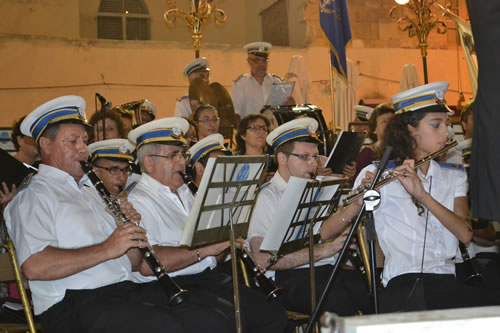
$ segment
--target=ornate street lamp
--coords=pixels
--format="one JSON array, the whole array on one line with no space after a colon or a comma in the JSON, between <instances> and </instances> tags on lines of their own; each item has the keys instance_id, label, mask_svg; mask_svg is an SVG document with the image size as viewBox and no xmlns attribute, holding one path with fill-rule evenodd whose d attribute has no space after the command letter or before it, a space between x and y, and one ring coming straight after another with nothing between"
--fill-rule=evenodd
<instances>
[{"instance_id":1,"label":"ornate street lamp","mask_svg":"<svg viewBox=\"0 0 500 333\"><path fill-rule=\"evenodd\" d=\"M428 83L427 64L426 58L427 56L427 39L430 32L437 25L437 31L440 35L446 33L447 29L446 23L437 19L435 15L432 13L430 7L438 0L394 0L398 4L390 9L390 17L397 20L398 28L402 31L407 31L409 37L417 37L419 42L418 46L421 50L422 60L423 60L424 78L425 83Z\"/></svg>"},{"instance_id":2,"label":"ornate street lamp","mask_svg":"<svg viewBox=\"0 0 500 333\"><path fill-rule=\"evenodd\" d=\"M193 45L195 52L195 57L199 59L200 51L200 46L202 37L202 25L213 17L215 22L218 24L224 24L227 18L225 12L221 9L216 8L216 7L212 0L190 0L190 12L187 13L177 8L175 0L168 0L168 5L169 9L165 12L163 16L166 22L170 25L174 25L176 22L177 15L181 16L185 21L187 26L192 32Z\"/></svg>"}]
</instances>

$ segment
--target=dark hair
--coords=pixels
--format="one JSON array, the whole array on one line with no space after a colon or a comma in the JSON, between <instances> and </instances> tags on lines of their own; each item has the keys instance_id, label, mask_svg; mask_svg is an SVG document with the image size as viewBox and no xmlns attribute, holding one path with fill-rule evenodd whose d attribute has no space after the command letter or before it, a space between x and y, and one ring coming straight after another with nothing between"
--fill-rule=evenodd
<instances>
[{"instance_id":1,"label":"dark hair","mask_svg":"<svg viewBox=\"0 0 500 333\"><path fill-rule=\"evenodd\" d=\"M472 115L473 115L474 109L474 100L471 100L465 105L461 111L460 116L460 121L463 122L467 122L467 118Z\"/></svg>"},{"instance_id":2,"label":"dark hair","mask_svg":"<svg viewBox=\"0 0 500 333\"><path fill-rule=\"evenodd\" d=\"M377 120L379 116L390 113L394 114L395 110L393 106L389 104L380 104L376 106L368 121L369 134L368 135L370 139L374 142L378 141L377 140L377 137L375 132L377 125Z\"/></svg>"},{"instance_id":3,"label":"dark hair","mask_svg":"<svg viewBox=\"0 0 500 333\"><path fill-rule=\"evenodd\" d=\"M200 114L202 110L209 109L215 111L217 114L218 116L218 111L213 105L207 104L202 104L196 109L193 115L193 119L196 124L199 120Z\"/></svg>"},{"instance_id":4,"label":"dark hair","mask_svg":"<svg viewBox=\"0 0 500 333\"><path fill-rule=\"evenodd\" d=\"M107 118L112 120L116 123L118 132L121 139L127 137L125 126L121 117L117 112L108 110L103 113L99 111L93 114L89 121L90 125L94 126L100 121ZM94 142L95 138L94 137L94 130L89 131L89 142Z\"/></svg>"},{"instance_id":5,"label":"dark hair","mask_svg":"<svg viewBox=\"0 0 500 333\"><path fill-rule=\"evenodd\" d=\"M254 122L258 119L260 119L264 121L269 132L270 123L269 119L265 116L261 114L255 114L257 113L248 115L241 120L239 128L236 134L236 150L239 155L245 155L246 149L245 141L242 136L246 135L246 132L250 124Z\"/></svg>"},{"instance_id":6,"label":"dark hair","mask_svg":"<svg viewBox=\"0 0 500 333\"><path fill-rule=\"evenodd\" d=\"M23 116L23 117L17 120L13 123L12 128L11 139L14 145L16 151L19 151L20 147L17 141L17 137L19 137L23 138L25 135L21 133L20 127L22 122L26 117L27 116Z\"/></svg>"},{"instance_id":7,"label":"dark hair","mask_svg":"<svg viewBox=\"0 0 500 333\"><path fill-rule=\"evenodd\" d=\"M190 126L193 126L195 134L195 137L198 138L198 126L196 122L190 119L183 117L183 118L187 120ZM183 134L186 135L186 133Z\"/></svg>"},{"instance_id":8,"label":"dark hair","mask_svg":"<svg viewBox=\"0 0 500 333\"><path fill-rule=\"evenodd\" d=\"M413 136L410 134L408 126L409 125L415 128L418 127L419 123L429 112L421 111L408 111L401 114L397 114L392 118L387 126L384 136L382 147L379 151L379 156L384 151L386 146L392 146L393 150L392 149L391 159L400 161L401 162L407 159L415 159L415 151L417 143Z\"/></svg>"}]
</instances>

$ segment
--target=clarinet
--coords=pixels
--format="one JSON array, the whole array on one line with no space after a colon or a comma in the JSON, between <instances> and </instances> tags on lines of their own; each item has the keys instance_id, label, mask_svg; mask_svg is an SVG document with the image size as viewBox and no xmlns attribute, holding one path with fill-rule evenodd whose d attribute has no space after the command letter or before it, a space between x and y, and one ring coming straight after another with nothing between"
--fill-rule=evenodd
<instances>
[{"instance_id":1,"label":"clarinet","mask_svg":"<svg viewBox=\"0 0 500 333\"><path fill-rule=\"evenodd\" d=\"M145 260L153 272L166 293L168 298L168 305L171 306L182 303L185 299L187 295L187 290L182 289L173 279L169 277L159 260L151 246L139 249L142 253ZM102 182L92 169L91 163L81 162L82 168L107 206L118 220L120 225L127 223L133 223L122 213L118 200L113 200L108 190L107 190Z\"/></svg>"},{"instance_id":2,"label":"clarinet","mask_svg":"<svg viewBox=\"0 0 500 333\"><path fill-rule=\"evenodd\" d=\"M242 248L243 249L237 249L237 255L242 262L245 266L247 270L251 272L253 281L255 286L260 290L264 292L266 296L266 301L277 299L280 294L282 290L269 278L265 277L265 271L257 264L253 260L250 256L246 249Z\"/></svg>"},{"instance_id":3,"label":"clarinet","mask_svg":"<svg viewBox=\"0 0 500 333\"><path fill-rule=\"evenodd\" d=\"M480 273L475 261L470 256L467 248L463 242L459 242L459 248L462 256L465 272L465 283L472 286L476 285L481 281L482 277L481 273Z\"/></svg>"}]
</instances>

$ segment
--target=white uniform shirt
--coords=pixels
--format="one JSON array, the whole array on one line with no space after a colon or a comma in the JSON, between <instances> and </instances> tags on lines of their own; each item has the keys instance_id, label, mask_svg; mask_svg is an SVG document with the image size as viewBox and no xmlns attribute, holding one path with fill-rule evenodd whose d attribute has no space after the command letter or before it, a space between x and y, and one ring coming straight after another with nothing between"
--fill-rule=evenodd
<instances>
[{"instance_id":1,"label":"white uniform shirt","mask_svg":"<svg viewBox=\"0 0 500 333\"><path fill-rule=\"evenodd\" d=\"M399 181L396 180L380 188L381 200L380 206L374 211L375 225L380 246L385 256L385 260L382 280L384 287L394 277L407 273L421 273L421 268L427 210L425 210L422 216L418 216L417 209L411 198ZM454 259L457 251L458 241L456 237L442 225L440 221L429 212L425 249L423 272L438 274L455 274L455 263ZM453 211L455 197L465 197L467 192L467 177L464 171L441 166L436 161L431 161L426 177L419 169L418 172L425 190L428 192L431 184L431 196L447 208ZM359 186L367 171L375 172L376 168L373 164L364 168L357 177L354 187Z\"/></svg>"},{"instance_id":2,"label":"white uniform shirt","mask_svg":"<svg viewBox=\"0 0 500 333\"><path fill-rule=\"evenodd\" d=\"M231 95L235 111L242 119L249 114L259 113L262 108L265 104L272 88L273 83L280 83L282 82L280 78L274 75L267 73L265 77L262 85L260 85L250 72L242 75L233 82Z\"/></svg>"},{"instance_id":3,"label":"white uniform shirt","mask_svg":"<svg viewBox=\"0 0 500 333\"><path fill-rule=\"evenodd\" d=\"M188 96L184 96L180 98L182 99L178 99L176 103L174 114L175 117L181 117L188 118L192 115L192 110L189 102L189 98Z\"/></svg>"},{"instance_id":4,"label":"white uniform shirt","mask_svg":"<svg viewBox=\"0 0 500 333\"><path fill-rule=\"evenodd\" d=\"M41 164L37 175L33 176L29 184L18 192L15 197L5 210L5 216L8 229L16 248L20 266L32 255L43 250L49 246L57 248L79 248L94 245L105 241L115 229L116 225L112 217L104 211L103 203L98 203L99 197L85 175L78 185L68 173L53 167ZM131 279L131 264L129 258L125 255L120 258L109 260L78 273L61 279L49 281L29 281L35 312L38 315L62 300L67 289L93 289Z\"/></svg>"},{"instance_id":5,"label":"white uniform shirt","mask_svg":"<svg viewBox=\"0 0 500 333\"><path fill-rule=\"evenodd\" d=\"M257 199L251 219L247 238L251 245L252 238L257 237L265 237L270 225L275 217L275 213L279 206L282 197L286 189L287 183L280 175L278 171L277 171L272 178L269 184L264 186L258 195ZM314 266L321 266L327 264L331 264L335 263L335 257L322 259L316 262ZM268 271L265 276L274 277L274 271ZM304 265L295 268L306 268L310 265ZM290 209L295 209L291 207Z\"/></svg>"},{"instance_id":6,"label":"white uniform shirt","mask_svg":"<svg viewBox=\"0 0 500 333\"><path fill-rule=\"evenodd\" d=\"M177 194L173 193L168 186L163 185L153 178L143 172L140 180L137 184L130 192L128 198L135 208L141 215L141 224L147 231L147 236L151 245L169 246L176 247L180 245L180 241L194 198L186 185L181 186L177 191ZM169 276L196 274L201 272L208 268L212 268L216 267L216 260L214 256L209 256L198 262L175 272L169 272ZM134 272L133 275L134 281L141 282L148 282L157 278L153 276L146 277Z\"/></svg>"}]
</instances>

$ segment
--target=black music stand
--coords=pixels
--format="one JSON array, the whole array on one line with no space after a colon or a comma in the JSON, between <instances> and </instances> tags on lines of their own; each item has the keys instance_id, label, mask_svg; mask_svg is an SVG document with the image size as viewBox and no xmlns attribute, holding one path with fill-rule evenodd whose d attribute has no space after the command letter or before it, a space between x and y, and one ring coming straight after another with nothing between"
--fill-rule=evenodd
<instances>
[{"instance_id":1,"label":"black music stand","mask_svg":"<svg viewBox=\"0 0 500 333\"><path fill-rule=\"evenodd\" d=\"M191 248L198 247L230 240L233 280L234 298L237 332L241 332L241 321L240 312L235 240L238 237L246 238L250 220L256 198L257 192L265 176L265 171L269 156L220 156L216 158L210 158L205 169L197 194L189 215L180 243Z\"/></svg>"},{"instance_id":2,"label":"black music stand","mask_svg":"<svg viewBox=\"0 0 500 333\"><path fill-rule=\"evenodd\" d=\"M374 308L376 314L378 314L378 301L376 271L375 248L376 233L374 223L373 214L373 210L378 203L376 201L380 201L380 195L374 189L386 167L392 150L392 146L387 146L384 152L377 170L377 172L368 190L363 197L364 203L358 215L353 223L346 240L339 254L336 262L333 268L324 290L318 303L305 330L306 333L309 333L317 320L319 315L319 310L324 302L327 293L330 288L344 258L351 243L354 234L357 230L364 214L368 212L366 225L367 237L369 244L371 277Z\"/></svg>"},{"instance_id":3,"label":"black music stand","mask_svg":"<svg viewBox=\"0 0 500 333\"><path fill-rule=\"evenodd\" d=\"M312 312L316 305L315 289L314 256L314 245L320 241L320 229L322 222L330 216L331 211L335 210L339 201L337 195L340 184L344 182L346 178L319 177L313 180L294 177L290 177L285 191L275 214L276 218L272 222L259 250L269 252L273 255L273 262L285 255L309 247L309 262L311 278L311 298Z\"/></svg>"}]
</instances>

